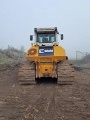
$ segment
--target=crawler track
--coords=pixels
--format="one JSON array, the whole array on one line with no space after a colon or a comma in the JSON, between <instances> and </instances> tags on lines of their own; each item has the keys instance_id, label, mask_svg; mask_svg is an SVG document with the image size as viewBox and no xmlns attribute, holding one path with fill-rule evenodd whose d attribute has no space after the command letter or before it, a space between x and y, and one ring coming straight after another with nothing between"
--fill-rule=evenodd
<instances>
[{"instance_id":1,"label":"crawler track","mask_svg":"<svg viewBox=\"0 0 90 120\"><path fill-rule=\"evenodd\" d=\"M22 63L19 68L18 77L19 83L22 84L36 84L35 79L35 67L34 63L27 61L23 63Z\"/></svg>"},{"instance_id":2,"label":"crawler track","mask_svg":"<svg viewBox=\"0 0 90 120\"><path fill-rule=\"evenodd\" d=\"M57 69L58 79L57 84L72 84L74 81L74 69L72 64L67 60L64 61L59 63L58 62Z\"/></svg>"},{"instance_id":3,"label":"crawler track","mask_svg":"<svg viewBox=\"0 0 90 120\"><path fill-rule=\"evenodd\" d=\"M74 81L74 70L73 66L69 61L65 60L65 61L58 63L57 68L57 73L58 77L57 84L72 84ZM19 68L18 77L18 79L20 84L32 84L30 85L36 84L35 77L35 67L34 63L27 61L23 63L22 63Z\"/></svg>"}]
</instances>

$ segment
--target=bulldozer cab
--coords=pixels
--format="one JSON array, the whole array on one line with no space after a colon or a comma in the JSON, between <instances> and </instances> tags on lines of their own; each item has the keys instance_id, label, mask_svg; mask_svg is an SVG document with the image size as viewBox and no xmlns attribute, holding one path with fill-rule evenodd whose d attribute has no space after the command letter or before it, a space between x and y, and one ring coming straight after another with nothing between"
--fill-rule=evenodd
<instances>
[{"instance_id":1,"label":"bulldozer cab","mask_svg":"<svg viewBox=\"0 0 90 120\"><path fill-rule=\"evenodd\" d=\"M34 28L34 32L35 36L34 34L35 37L34 44L38 44L40 46L44 45L45 46L53 46L54 44L58 45L57 37L57 33L58 35L59 33L57 29L57 27L53 27L55 28ZM30 39L31 41L33 38L31 34ZM63 39L63 35L61 35L62 38L60 39Z\"/></svg>"}]
</instances>

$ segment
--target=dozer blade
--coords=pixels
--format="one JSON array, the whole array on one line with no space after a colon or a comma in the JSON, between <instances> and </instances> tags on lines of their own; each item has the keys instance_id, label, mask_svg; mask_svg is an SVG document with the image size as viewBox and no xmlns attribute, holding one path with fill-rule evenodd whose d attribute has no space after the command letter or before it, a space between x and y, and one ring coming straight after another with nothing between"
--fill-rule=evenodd
<instances>
[{"instance_id":1,"label":"dozer blade","mask_svg":"<svg viewBox=\"0 0 90 120\"><path fill-rule=\"evenodd\" d=\"M72 84L74 82L74 78L75 74L74 75L75 71L74 73L74 68L72 64L67 60L61 62L59 62L57 66L57 70L58 78L57 84Z\"/></svg>"},{"instance_id":2,"label":"dozer blade","mask_svg":"<svg viewBox=\"0 0 90 120\"><path fill-rule=\"evenodd\" d=\"M36 84L35 79L35 67L34 63L28 62L30 61L25 61L27 62L22 63L19 68L18 77L19 84L32 84L30 85Z\"/></svg>"}]
</instances>

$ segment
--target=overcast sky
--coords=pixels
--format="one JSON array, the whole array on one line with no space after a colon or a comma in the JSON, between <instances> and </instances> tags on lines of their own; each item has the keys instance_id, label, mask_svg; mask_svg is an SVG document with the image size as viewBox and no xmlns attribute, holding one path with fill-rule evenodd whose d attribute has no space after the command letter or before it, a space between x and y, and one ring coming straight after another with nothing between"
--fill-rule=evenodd
<instances>
[{"instance_id":1,"label":"overcast sky","mask_svg":"<svg viewBox=\"0 0 90 120\"><path fill-rule=\"evenodd\" d=\"M12 46L16 48L20 48L20 46L24 46L26 50L30 47L30 44L29 35L34 33L33 32L34 27L58 27L59 32L64 34L64 40L62 41L61 42L59 38L60 43L66 50L67 55L70 57L75 57L75 53L76 51L89 52L90 54L90 0L0 0L0 48L7 48L8 45Z\"/></svg>"}]
</instances>

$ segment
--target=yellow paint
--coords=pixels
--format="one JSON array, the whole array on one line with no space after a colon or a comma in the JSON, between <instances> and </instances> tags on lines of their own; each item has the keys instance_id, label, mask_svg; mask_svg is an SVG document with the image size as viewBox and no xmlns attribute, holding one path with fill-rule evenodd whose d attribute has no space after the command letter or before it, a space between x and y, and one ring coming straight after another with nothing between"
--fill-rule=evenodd
<instances>
[{"instance_id":1,"label":"yellow paint","mask_svg":"<svg viewBox=\"0 0 90 120\"><path fill-rule=\"evenodd\" d=\"M31 55L28 53L29 49L26 54L26 58L27 60L31 60L35 62L36 64L36 78L39 77L45 77L43 76L50 77L57 77L56 68L56 63L59 61L65 60L66 58L66 54L64 49L60 46L53 46L54 54L54 56L38 56L39 47L37 44L36 46L32 46L30 49L34 48L35 49L37 50L36 54L32 55Z\"/></svg>"}]
</instances>

